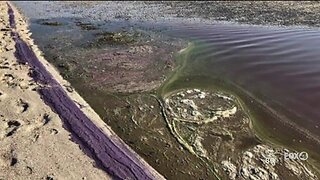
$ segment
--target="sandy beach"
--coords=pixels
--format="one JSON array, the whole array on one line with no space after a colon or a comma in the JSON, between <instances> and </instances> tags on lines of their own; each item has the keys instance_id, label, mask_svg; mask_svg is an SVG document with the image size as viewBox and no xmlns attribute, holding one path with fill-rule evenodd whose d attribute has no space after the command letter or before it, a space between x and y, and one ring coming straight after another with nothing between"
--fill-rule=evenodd
<instances>
[{"instance_id":1,"label":"sandy beach","mask_svg":"<svg viewBox=\"0 0 320 180\"><path fill-rule=\"evenodd\" d=\"M69 83L63 79L55 69L43 59L39 50L32 40L25 20L14 7L4 2L0 2L1 35L0 84L0 129L1 146L0 151L0 179L109 179L108 170L112 173L113 177L119 178L132 175L138 178L143 176L147 179L162 179L163 177L154 170L142 159L117 137L113 132L78 94L71 88ZM49 97L42 92L50 93L51 88L63 96L57 95L68 103L66 106L72 106L78 114L74 113L69 108L69 116L64 116L60 113L66 110L63 104L58 106L54 101L48 102ZM108 147L112 149L119 156L111 156ZM48 79L55 83L50 85ZM86 121L80 121L82 116ZM137 169L142 168L143 172ZM75 120L72 125L71 120ZM110 144L103 140L108 140ZM92 145L98 143L96 147ZM30 63L32 59L34 64Z\"/></svg>"}]
</instances>

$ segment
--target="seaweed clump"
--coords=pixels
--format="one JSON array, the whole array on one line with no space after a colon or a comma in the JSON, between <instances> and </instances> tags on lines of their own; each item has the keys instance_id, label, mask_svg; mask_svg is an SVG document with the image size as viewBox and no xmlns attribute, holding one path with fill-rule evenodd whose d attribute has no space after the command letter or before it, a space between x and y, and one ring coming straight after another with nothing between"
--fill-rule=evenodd
<instances>
[{"instance_id":1,"label":"seaweed clump","mask_svg":"<svg viewBox=\"0 0 320 180\"><path fill-rule=\"evenodd\" d=\"M40 23L43 25L54 26L62 26L63 24L55 21L53 22L44 22Z\"/></svg>"},{"instance_id":2,"label":"seaweed clump","mask_svg":"<svg viewBox=\"0 0 320 180\"><path fill-rule=\"evenodd\" d=\"M42 19L37 22L42 25L53 26L61 26L64 24L62 23L57 21L46 19Z\"/></svg>"},{"instance_id":3,"label":"seaweed clump","mask_svg":"<svg viewBox=\"0 0 320 180\"><path fill-rule=\"evenodd\" d=\"M85 31L94 30L98 29L96 26L90 23L86 23L78 21L77 23L76 21L76 26L80 27L82 30L87 30Z\"/></svg>"},{"instance_id":4,"label":"seaweed clump","mask_svg":"<svg viewBox=\"0 0 320 180\"><path fill-rule=\"evenodd\" d=\"M131 33L124 31L120 31L122 32L108 32L98 33L97 32L95 41L90 43L90 46L94 46L99 47L105 45L126 45L131 44L137 42L137 39L139 35L138 33Z\"/></svg>"}]
</instances>

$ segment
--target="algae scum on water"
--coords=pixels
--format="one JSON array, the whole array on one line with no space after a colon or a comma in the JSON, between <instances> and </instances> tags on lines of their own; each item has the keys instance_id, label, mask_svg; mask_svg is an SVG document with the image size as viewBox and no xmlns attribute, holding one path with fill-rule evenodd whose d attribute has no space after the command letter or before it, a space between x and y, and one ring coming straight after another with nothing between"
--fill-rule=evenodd
<instances>
[{"instance_id":1,"label":"algae scum on water","mask_svg":"<svg viewBox=\"0 0 320 180\"><path fill-rule=\"evenodd\" d=\"M178 66L171 76L162 86L158 92L163 98L163 105L166 120L171 133L176 137L177 141L185 147L190 152L206 162L209 167L214 167L215 171L221 177L233 179L238 178L254 178L264 179L291 178L298 175L299 179L317 178L315 174L305 171L310 164L303 164L300 162L290 162L283 160L283 155L287 150L278 145L286 145L286 142L281 139L281 133L277 133L279 141L275 141L269 135L270 132L265 133L258 128L265 128L254 122L262 121L273 116L264 116L265 119L260 120L262 112L266 110L262 107L258 108L258 103L239 88L227 80L216 75L209 69L205 61L201 62L195 60L198 58L194 56L204 45L201 43L190 43L188 47L181 51L177 61ZM276 159L276 163L272 164L268 163L270 158ZM278 146L268 144L277 142ZM256 137L257 135L263 140L261 141ZM261 113L261 114L254 116L254 113ZM293 167L297 168L295 173ZM202 131L207 128L207 132ZM251 106L257 106L255 109Z\"/></svg>"},{"instance_id":2,"label":"algae scum on water","mask_svg":"<svg viewBox=\"0 0 320 180\"><path fill-rule=\"evenodd\" d=\"M304 162L296 161L284 161L281 155L287 151L279 145L284 145L296 150L312 149L313 144L307 140L298 146L288 146L288 139L300 137L292 131L282 131L285 127L269 112L256 99L234 83L226 76L220 73L224 68L215 67L213 56L202 58L199 54L204 53L207 47L205 43L191 42L186 49L178 51L188 44L185 40L170 38L145 27L128 30L127 26L122 27L116 22L109 22L107 30L83 20L65 19L61 21L57 20L38 21L33 37L49 61L57 66L61 73L86 100L113 130L131 147L159 172L169 179L246 179L250 178L267 179L290 179L294 177L305 179L315 178L314 172L310 165ZM270 157L278 160L276 164L268 163ZM309 150L311 158L317 159ZM50 30L40 31L50 26Z\"/></svg>"}]
</instances>

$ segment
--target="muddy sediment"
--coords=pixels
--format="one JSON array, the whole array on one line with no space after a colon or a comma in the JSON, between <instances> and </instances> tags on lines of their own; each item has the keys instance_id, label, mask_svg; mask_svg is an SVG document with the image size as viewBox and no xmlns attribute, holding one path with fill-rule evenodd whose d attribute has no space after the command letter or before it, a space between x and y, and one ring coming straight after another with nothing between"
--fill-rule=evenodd
<instances>
[{"instance_id":1,"label":"muddy sediment","mask_svg":"<svg viewBox=\"0 0 320 180\"><path fill-rule=\"evenodd\" d=\"M239 23L260 25L295 26L304 26L319 27L320 25L319 16L320 8L320 3L316 1L306 1L302 2L294 1L287 1L283 2L279 1L257 2L241 1L233 2L235 1L218 1L196 2L186 2L164 2L160 5L166 5L168 9L167 11L172 12L175 16L183 18L184 17L200 17L208 20L236 22ZM148 4L161 4L157 2L148 2Z\"/></svg>"}]
</instances>

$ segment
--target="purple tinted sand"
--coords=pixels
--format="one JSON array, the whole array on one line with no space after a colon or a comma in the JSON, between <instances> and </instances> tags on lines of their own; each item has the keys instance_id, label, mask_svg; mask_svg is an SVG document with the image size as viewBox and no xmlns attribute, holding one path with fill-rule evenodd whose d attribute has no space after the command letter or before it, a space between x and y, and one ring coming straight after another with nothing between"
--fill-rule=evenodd
<instances>
[{"instance_id":1,"label":"purple tinted sand","mask_svg":"<svg viewBox=\"0 0 320 180\"><path fill-rule=\"evenodd\" d=\"M14 17L14 13L12 9L12 7L11 9L9 4L7 4L9 8L8 10L9 18L9 23L11 28L16 28L15 23ZM14 18L11 18L12 17Z\"/></svg>"},{"instance_id":2,"label":"purple tinted sand","mask_svg":"<svg viewBox=\"0 0 320 180\"><path fill-rule=\"evenodd\" d=\"M115 140L108 136L89 119L80 109L67 94L62 87L53 77L39 60L31 48L20 38L18 33L12 31L12 36L16 43L16 57L20 63L28 64L30 67L32 72L30 74L33 79L44 86L39 88L38 91L44 101L53 111L57 113L62 120L65 128L70 131L72 140L79 144L81 149L90 157L95 160L97 166L111 175L115 179L156 179L155 175L151 173L149 168L145 166L133 152L125 145L120 142ZM9 8L8 12L10 20L10 25L13 30L15 27L14 12L8 3Z\"/></svg>"}]
</instances>

